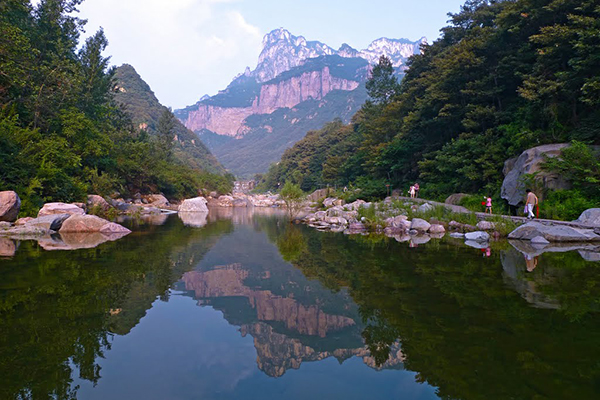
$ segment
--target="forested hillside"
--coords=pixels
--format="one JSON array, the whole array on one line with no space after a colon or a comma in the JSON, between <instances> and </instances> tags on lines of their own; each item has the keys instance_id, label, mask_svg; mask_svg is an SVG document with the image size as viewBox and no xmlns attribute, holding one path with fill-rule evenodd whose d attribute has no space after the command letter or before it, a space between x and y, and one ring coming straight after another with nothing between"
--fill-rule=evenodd
<instances>
[{"instance_id":1,"label":"forested hillside","mask_svg":"<svg viewBox=\"0 0 600 400\"><path fill-rule=\"evenodd\" d=\"M138 128L147 130L151 134L157 135L161 115L168 109L160 103L149 86L139 75L132 65L125 64L115 69L115 98L118 104L122 105L124 109ZM212 173L225 174L225 169L210 152L194 132L187 129L179 120L175 119L173 130L175 141L173 151L176 159L187 165Z\"/></svg>"},{"instance_id":2,"label":"forested hillside","mask_svg":"<svg viewBox=\"0 0 600 400\"><path fill-rule=\"evenodd\" d=\"M499 193L504 161L540 144L576 141L592 144L600 143L600 10L595 0L532 0L498 1L468 0L459 14L450 15L450 25L442 29L442 37L410 59L410 67L401 83L395 81L389 61L382 58L367 86L370 99L354 117L350 125L334 122L308 135L285 153L280 163L273 165L263 181L263 187L276 188L278 183L290 180L309 190L326 185L357 185L375 195L385 195L386 184L403 189L416 180L420 181L426 195L439 198L451 193ZM581 168L588 175L586 185L598 184L600 177L598 165L592 164Z\"/></svg>"},{"instance_id":3,"label":"forested hillside","mask_svg":"<svg viewBox=\"0 0 600 400\"><path fill-rule=\"evenodd\" d=\"M161 192L170 197L181 197L196 194L199 187L228 186L227 178L211 174L184 164L177 157L177 148L173 148L174 118L170 112L164 114L162 135L151 135L135 126L128 114L119 107L114 98L114 69L109 68L109 58L102 55L108 44L102 29L80 45L79 40L84 22L76 17L76 7L81 0L41 0L35 8L26 0L7 0L0 3L0 190L16 190L24 201L24 208L27 213L47 201L81 201L87 193L107 194L117 191L124 195L138 192Z\"/></svg>"}]
</instances>

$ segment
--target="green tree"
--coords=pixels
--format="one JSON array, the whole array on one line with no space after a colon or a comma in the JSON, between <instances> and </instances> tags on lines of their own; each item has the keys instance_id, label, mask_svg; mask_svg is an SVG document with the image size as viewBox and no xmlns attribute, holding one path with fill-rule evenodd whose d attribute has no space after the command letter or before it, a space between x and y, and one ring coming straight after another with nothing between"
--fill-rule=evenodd
<instances>
[{"instance_id":1,"label":"green tree","mask_svg":"<svg viewBox=\"0 0 600 400\"><path fill-rule=\"evenodd\" d=\"M367 93L373 102L377 104L385 104L387 103L396 96L399 90L399 86L397 78L394 74L395 71L391 61L387 56L382 55L379 59L378 63L373 68L371 75L366 84Z\"/></svg>"},{"instance_id":2,"label":"green tree","mask_svg":"<svg viewBox=\"0 0 600 400\"><path fill-rule=\"evenodd\" d=\"M296 184L294 184L287 180L280 192L281 199L285 202L286 208L290 221L291 221L297 216L303 205L303 202L305 198L305 195L301 188Z\"/></svg>"}]
</instances>

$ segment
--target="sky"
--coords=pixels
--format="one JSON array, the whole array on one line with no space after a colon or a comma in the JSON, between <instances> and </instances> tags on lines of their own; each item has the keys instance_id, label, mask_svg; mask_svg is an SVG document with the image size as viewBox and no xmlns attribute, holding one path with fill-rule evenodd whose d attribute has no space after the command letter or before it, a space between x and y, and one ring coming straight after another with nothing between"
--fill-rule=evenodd
<instances>
[{"instance_id":1,"label":"sky","mask_svg":"<svg viewBox=\"0 0 600 400\"><path fill-rule=\"evenodd\" d=\"M83 37L91 36L101 26L110 42L105 55L110 55L112 65L131 64L154 91L161 103L175 109L194 104L205 94L213 95L227 86L236 75L244 71L245 67L255 68L263 36L272 30L281 27L288 29L294 35L303 36L308 40L318 40L336 49L345 42L357 49L365 49L372 40L382 37L417 40L424 36L431 42L439 37L439 29L447 25L447 12L458 12L465 0L349 0L341 1L319 0L86 0L79 7L79 17L88 20Z\"/></svg>"}]
</instances>

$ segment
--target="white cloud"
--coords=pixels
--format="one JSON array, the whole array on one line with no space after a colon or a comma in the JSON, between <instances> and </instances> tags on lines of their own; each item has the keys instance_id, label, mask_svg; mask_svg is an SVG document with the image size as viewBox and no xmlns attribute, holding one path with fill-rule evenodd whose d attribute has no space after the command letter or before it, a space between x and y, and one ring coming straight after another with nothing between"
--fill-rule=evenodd
<instances>
[{"instance_id":1,"label":"white cloud","mask_svg":"<svg viewBox=\"0 0 600 400\"><path fill-rule=\"evenodd\" d=\"M88 20L86 35L92 35L101 25L110 43L107 52L116 66L125 63L132 64L154 91L163 104L178 108L192 104L205 93L213 94L227 85L235 75L243 71L246 65L254 66L260 50L262 35L260 29L249 23L235 7L239 1L226 0L87 0L80 7L80 17Z\"/></svg>"}]
</instances>

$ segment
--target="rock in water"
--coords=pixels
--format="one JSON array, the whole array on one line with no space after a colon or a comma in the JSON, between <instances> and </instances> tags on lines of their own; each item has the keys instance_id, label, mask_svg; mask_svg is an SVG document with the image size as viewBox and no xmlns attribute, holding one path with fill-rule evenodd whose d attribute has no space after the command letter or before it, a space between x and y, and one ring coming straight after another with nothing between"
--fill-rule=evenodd
<instances>
[{"instance_id":1,"label":"rock in water","mask_svg":"<svg viewBox=\"0 0 600 400\"><path fill-rule=\"evenodd\" d=\"M203 212L208 213L208 207L206 206L207 200L203 197L195 197L197 198L188 199L184 200L182 204L179 207L179 212Z\"/></svg>"},{"instance_id":2,"label":"rock in water","mask_svg":"<svg viewBox=\"0 0 600 400\"><path fill-rule=\"evenodd\" d=\"M14 241L10 239L0 237L0 257L12 257L15 255L17 247Z\"/></svg>"},{"instance_id":3,"label":"rock in water","mask_svg":"<svg viewBox=\"0 0 600 400\"><path fill-rule=\"evenodd\" d=\"M58 214L81 215L85 214L84 210L76 205L58 202L54 202L52 203L46 203L38 213L38 218L44 216Z\"/></svg>"},{"instance_id":4,"label":"rock in water","mask_svg":"<svg viewBox=\"0 0 600 400\"><path fill-rule=\"evenodd\" d=\"M25 226L40 228L47 230L58 231L60 230L65 220L71 216L68 214L54 214L40 217L31 220L26 223Z\"/></svg>"},{"instance_id":5,"label":"rock in water","mask_svg":"<svg viewBox=\"0 0 600 400\"><path fill-rule=\"evenodd\" d=\"M443 225L437 224L433 224L429 229L429 233L434 234L443 234L445 233L445 229Z\"/></svg>"},{"instance_id":6,"label":"rock in water","mask_svg":"<svg viewBox=\"0 0 600 400\"><path fill-rule=\"evenodd\" d=\"M0 221L13 222L17 220L18 214L20 210L21 201L17 193L13 191L2 191L0 194Z\"/></svg>"},{"instance_id":7,"label":"rock in water","mask_svg":"<svg viewBox=\"0 0 600 400\"><path fill-rule=\"evenodd\" d=\"M420 233L424 233L428 231L430 229L431 225L426 221L422 219L418 218L414 218L411 223L410 229L416 231Z\"/></svg>"},{"instance_id":8,"label":"rock in water","mask_svg":"<svg viewBox=\"0 0 600 400\"><path fill-rule=\"evenodd\" d=\"M542 237L550 242L577 242L600 241L600 235L596 234L593 229L580 229L562 225L554 225L548 226L535 222L531 222L520 226L510 233L508 237L510 239L525 240L531 240L537 237Z\"/></svg>"},{"instance_id":9,"label":"rock in water","mask_svg":"<svg viewBox=\"0 0 600 400\"><path fill-rule=\"evenodd\" d=\"M120 225L92 215L72 215L64 221L59 231L60 233L69 232L98 232L106 234L125 233L130 233L130 230Z\"/></svg>"},{"instance_id":10,"label":"rock in water","mask_svg":"<svg viewBox=\"0 0 600 400\"><path fill-rule=\"evenodd\" d=\"M593 208L584 211L581 215L575 222L590 226L596 227L600 227L600 208Z\"/></svg>"},{"instance_id":11,"label":"rock in water","mask_svg":"<svg viewBox=\"0 0 600 400\"><path fill-rule=\"evenodd\" d=\"M477 231L475 232L469 232L465 234L465 239L468 241L472 241L480 243L484 243L489 241L491 236L487 233L482 231Z\"/></svg>"}]
</instances>

